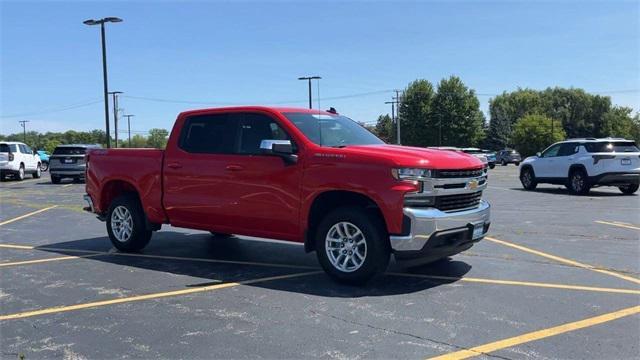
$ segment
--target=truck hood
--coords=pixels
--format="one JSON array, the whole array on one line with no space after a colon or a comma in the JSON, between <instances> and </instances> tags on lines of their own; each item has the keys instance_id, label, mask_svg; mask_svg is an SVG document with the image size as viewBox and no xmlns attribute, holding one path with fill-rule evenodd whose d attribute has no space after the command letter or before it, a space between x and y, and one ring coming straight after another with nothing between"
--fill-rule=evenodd
<instances>
[{"instance_id":1,"label":"truck hood","mask_svg":"<svg viewBox=\"0 0 640 360\"><path fill-rule=\"evenodd\" d=\"M400 167L413 167L433 169L473 169L482 168L484 165L482 161L474 156L457 151L404 146L384 144L385 145L358 145L348 146L342 149L345 155L351 154L382 159L389 161L395 166Z\"/></svg>"}]
</instances>

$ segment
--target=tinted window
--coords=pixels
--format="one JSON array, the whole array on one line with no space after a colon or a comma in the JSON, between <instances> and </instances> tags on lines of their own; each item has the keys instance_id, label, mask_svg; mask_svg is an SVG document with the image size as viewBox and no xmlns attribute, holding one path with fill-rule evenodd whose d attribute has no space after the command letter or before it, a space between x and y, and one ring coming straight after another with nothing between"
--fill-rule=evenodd
<instances>
[{"instance_id":1,"label":"tinted window","mask_svg":"<svg viewBox=\"0 0 640 360\"><path fill-rule=\"evenodd\" d=\"M86 151L86 148L82 147L56 147L53 152L53 155L84 155Z\"/></svg>"},{"instance_id":2,"label":"tinted window","mask_svg":"<svg viewBox=\"0 0 640 360\"><path fill-rule=\"evenodd\" d=\"M588 152L594 153L601 152L639 152L640 150L634 142L627 141L627 142L618 141L616 142L597 142L585 143L584 145Z\"/></svg>"},{"instance_id":3,"label":"tinted window","mask_svg":"<svg viewBox=\"0 0 640 360\"><path fill-rule=\"evenodd\" d=\"M7 144L0 144L0 152L6 153L11 152L10 149L9 145Z\"/></svg>"},{"instance_id":4,"label":"tinted window","mask_svg":"<svg viewBox=\"0 0 640 360\"><path fill-rule=\"evenodd\" d=\"M237 115L229 114L216 114L212 115L205 115L190 117L185 122L181 133L180 146L183 150L194 153L209 153L230 154L235 152L237 129Z\"/></svg>"},{"instance_id":5,"label":"tinted window","mask_svg":"<svg viewBox=\"0 0 640 360\"><path fill-rule=\"evenodd\" d=\"M19 148L21 153L26 154L28 153L25 145L21 144L18 145Z\"/></svg>"},{"instance_id":6,"label":"tinted window","mask_svg":"<svg viewBox=\"0 0 640 360\"><path fill-rule=\"evenodd\" d=\"M553 157L558 156L559 151L561 144L556 144L558 145L554 145L549 148L542 153L542 157L546 158L547 157Z\"/></svg>"},{"instance_id":7,"label":"tinted window","mask_svg":"<svg viewBox=\"0 0 640 360\"><path fill-rule=\"evenodd\" d=\"M284 115L310 140L316 144L324 146L338 146L383 144L385 143L356 122L344 116L307 113L285 113Z\"/></svg>"},{"instance_id":8,"label":"tinted window","mask_svg":"<svg viewBox=\"0 0 640 360\"><path fill-rule=\"evenodd\" d=\"M244 115L241 121L240 134L239 153L244 154L260 154L260 144L262 140L290 140L289 136L283 130L274 119L266 115L249 113Z\"/></svg>"},{"instance_id":9,"label":"tinted window","mask_svg":"<svg viewBox=\"0 0 640 360\"><path fill-rule=\"evenodd\" d=\"M578 150L579 144L575 143L564 143L563 145L562 143L558 152L558 156L567 156L575 154Z\"/></svg>"}]
</instances>

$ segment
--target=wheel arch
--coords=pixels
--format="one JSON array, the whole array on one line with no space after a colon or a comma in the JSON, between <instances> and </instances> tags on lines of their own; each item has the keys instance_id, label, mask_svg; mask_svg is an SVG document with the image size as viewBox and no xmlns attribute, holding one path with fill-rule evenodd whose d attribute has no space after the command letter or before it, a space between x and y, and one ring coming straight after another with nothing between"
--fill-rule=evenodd
<instances>
[{"instance_id":1,"label":"wheel arch","mask_svg":"<svg viewBox=\"0 0 640 360\"><path fill-rule=\"evenodd\" d=\"M567 178L569 178L574 171L578 170L582 170L588 176L589 176L588 172L586 168L583 164L572 164L569 168L567 175Z\"/></svg>"},{"instance_id":2,"label":"wheel arch","mask_svg":"<svg viewBox=\"0 0 640 360\"><path fill-rule=\"evenodd\" d=\"M368 196L358 192L346 190L329 190L316 195L309 208L306 224L306 229L304 239L305 252L310 252L315 250L315 242L314 236L317 227L327 213L332 210L340 207L349 206L354 206L361 207L369 212L380 221L386 232L387 226L382 211L380 207L375 200Z\"/></svg>"}]
</instances>

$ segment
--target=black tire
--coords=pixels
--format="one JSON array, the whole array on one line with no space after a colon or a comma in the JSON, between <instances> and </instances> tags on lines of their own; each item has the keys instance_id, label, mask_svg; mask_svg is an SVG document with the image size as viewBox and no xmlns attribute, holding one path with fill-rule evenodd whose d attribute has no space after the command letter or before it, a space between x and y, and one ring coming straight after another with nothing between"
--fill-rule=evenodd
<instances>
[{"instance_id":1,"label":"black tire","mask_svg":"<svg viewBox=\"0 0 640 360\"><path fill-rule=\"evenodd\" d=\"M16 176L17 180L21 181L24 180L25 176L25 168L23 164L21 164L18 172Z\"/></svg>"},{"instance_id":2,"label":"black tire","mask_svg":"<svg viewBox=\"0 0 640 360\"><path fill-rule=\"evenodd\" d=\"M575 169L570 172L568 180L568 186L569 190L572 194L579 195L585 195L589 193L591 186L588 177L586 173L583 169Z\"/></svg>"},{"instance_id":3,"label":"black tire","mask_svg":"<svg viewBox=\"0 0 640 360\"><path fill-rule=\"evenodd\" d=\"M51 175L51 182L54 184L60 184L61 180L61 178L57 176Z\"/></svg>"},{"instance_id":4,"label":"black tire","mask_svg":"<svg viewBox=\"0 0 640 360\"><path fill-rule=\"evenodd\" d=\"M515 166L519 166L520 162L515 162L515 164L514 162Z\"/></svg>"},{"instance_id":5,"label":"black tire","mask_svg":"<svg viewBox=\"0 0 640 360\"><path fill-rule=\"evenodd\" d=\"M38 163L37 167L34 173L32 173L32 177L35 179L37 179L41 177L41 165L42 164Z\"/></svg>"},{"instance_id":6,"label":"black tire","mask_svg":"<svg viewBox=\"0 0 640 360\"><path fill-rule=\"evenodd\" d=\"M49 163L46 161L45 161L41 163L40 168L42 172L46 172L47 171L49 167Z\"/></svg>"},{"instance_id":7,"label":"black tire","mask_svg":"<svg viewBox=\"0 0 640 360\"><path fill-rule=\"evenodd\" d=\"M522 169L520 173L520 180L522 185L524 189L529 190L535 190L538 184L535 177L535 173L533 169L529 166L527 166Z\"/></svg>"},{"instance_id":8,"label":"black tire","mask_svg":"<svg viewBox=\"0 0 640 360\"><path fill-rule=\"evenodd\" d=\"M390 257L390 249L387 240L387 234L381 222L377 217L360 207L343 207L332 211L326 215L317 227L315 236L317 257L322 267L329 276L338 282L355 285L362 285L386 270ZM334 243L342 245L337 245L331 256L339 255L335 261L340 263L341 256L355 258L355 254L360 254L364 249L364 258L360 255L361 265L353 270L345 271L334 266L326 247L327 239L331 234L340 235L333 227L341 223L353 225L351 229L360 230L362 237L355 231L350 232L353 237L346 237L342 239L337 239ZM355 260L345 260L344 263L345 269L350 261L355 267ZM357 245L363 239L365 245ZM345 248L341 250L340 246Z\"/></svg>"},{"instance_id":9,"label":"black tire","mask_svg":"<svg viewBox=\"0 0 640 360\"><path fill-rule=\"evenodd\" d=\"M141 250L149 243L152 235L152 231L147 229L146 224L146 217L142 207L137 197L130 195L121 195L112 202L107 213L106 225L109 237L114 247L123 252L133 252ZM119 220L123 212L130 215L130 221ZM122 229L125 223L130 227L129 231L119 231L115 229Z\"/></svg>"},{"instance_id":10,"label":"black tire","mask_svg":"<svg viewBox=\"0 0 640 360\"><path fill-rule=\"evenodd\" d=\"M619 189L623 194L627 195L631 195L635 193L638 189L640 186L639 184L627 184L629 185L621 186L620 185Z\"/></svg>"},{"instance_id":11,"label":"black tire","mask_svg":"<svg viewBox=\"0 0 640 360\"><path fill-rule=\"evenodd\" d=\"M501 160L501 164L502 166L506 166L509 164L504 160L505 159Z\"/></svg>"},{"instance_id":12,"label":"black tire","mask_svg":"<svg viewBox=\"0 0 640 360\"><path fill-rule=\"evenodd\" d=\"M496 168L495 167L495 163L493 164L489 164L489 168L492 169Z\"/></svg>"},{"instance_id":13,"label":"black tire","mask_svg":"<svg viewBox=\"0 0 640 360\"><path fill-rule=\"evenodd\" d=\"M211 231L210 230L210 234L214 237L222 239L226 239L231 237L234 235L225 233L219 233Z\"/></svg>"}]
</instances>

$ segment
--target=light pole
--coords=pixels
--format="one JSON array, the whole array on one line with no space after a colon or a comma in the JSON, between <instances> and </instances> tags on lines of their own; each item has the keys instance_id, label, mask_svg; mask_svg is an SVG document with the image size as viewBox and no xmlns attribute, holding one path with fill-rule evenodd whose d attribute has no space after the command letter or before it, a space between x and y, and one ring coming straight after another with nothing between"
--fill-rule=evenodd
<instances>
[{"instance_id":1,"label":"light pole","mask_svg":"<svg viewBox=\"0 0 640 360\"><path fill-rule=\"evenodd\" d=\"M107 148L110 148L110 140L109 121L108 98L108 92L107 69L106 54L105 33L105 29L104 24L107 22L122 22L122 19L115 17L108 17L97 20L91 19L82 22L86 25L100 25L101 27L102 60L103 64L103 77L104 93L105 115L106 138L106 142Z\"/></svg>"},{"instance_id":2,"label":"light pole","mask_svg":"<svg viewBox=\"0 0 640 360\"><path fill-rule=\"evenodd\" d=\"M114 119L114 126L115 144L115 148L119 147L118 146L118 99L117 95L124 93L120 91L112 91L114 92L109 92L107 93L113 95Z\"/></svg>"},{"instance_id":3,"label":"light pole","mask_svg":"<svg viewBox=\"0 0 640 360\"><path fill-rule=\"evenodd\" d=\"M18 122L20 123L20 124L23 128L23 141L26 145L26 123L30 121L26 120L23 120Z\"/></svg>"},{"instance_id":4,"label":"light pole","mask_svg":"<svg viewBox=\"0 0 640 360\"><path fill-rule=\"evenodd\" d=\"M131 147L131 137L130 122L130 118L136 115L128 114L126 115L122 115L127 118L128 132L128 146Z\"/></svg>"},{"instance_id":5,"label":"light pole","mask_svg":"<svg viewBox=\"0 0 640 360\"><path fill-rule=\"evenodd\" d=\"M309 76L307 77L299 77L298 80L306 80L308 81L308 85L309 109L312 109L312 92L311 81L314 80L318 80L322 78L319 76Z\"/></svg>"}]
</instances>

